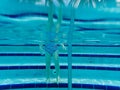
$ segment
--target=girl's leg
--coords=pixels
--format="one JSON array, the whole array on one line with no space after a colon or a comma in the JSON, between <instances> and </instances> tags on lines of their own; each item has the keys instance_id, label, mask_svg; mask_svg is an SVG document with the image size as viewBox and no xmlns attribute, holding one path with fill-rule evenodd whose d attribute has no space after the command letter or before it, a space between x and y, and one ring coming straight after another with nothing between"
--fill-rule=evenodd
<instances>
[{"instance_id":1,"label":"girl's leg","mask_svg":"<svg viewBox=\"0 0 120 90\"><path fill-rule=\"evenodd\" d=\"M54 60L55 64L56 76L57 83L59 83L59 77L60 79L59 73L60 69L58 57L59 57L58 54L58 49L54 54Z\"/></svg>"},{"instance_id":2,"label":"girl's leg","mask_svg":"<svg viewBox=\"0 0 120 90\"><path fill-rule=\"evenodd\" d=\"M46 57L46 77L47 83L50 82L50 68L51 60L51 56L47 51L45 55Z\"/></svg>"}]
</instances>

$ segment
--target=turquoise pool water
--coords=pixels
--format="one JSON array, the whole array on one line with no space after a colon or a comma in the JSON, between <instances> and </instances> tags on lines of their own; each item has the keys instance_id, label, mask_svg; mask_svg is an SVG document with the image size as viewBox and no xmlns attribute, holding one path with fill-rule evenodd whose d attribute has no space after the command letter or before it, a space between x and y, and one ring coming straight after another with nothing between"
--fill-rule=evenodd
<instances>
[{"instance_id":1,"label":"turquoise pool water","mask_svg":"<svg viewBox=\"0 0 120 90\"><path fill-rule=\"evenodd\" d=\"M45 43L47 35L49 36L49 33L46 35L46 31L48 26L48 13L50 9L49 5L45 5L46 0L36 0L32 1L28 0L4 0L0 2L0 90L60 90L76 90L120 90L120 29L120 18L119 14L120 4L119 0L77 0L75 3L75 0L63 0L64 5L62 7L62 11L63 11L62 15L63 17L59 33L57 33L58 42L57 43L59 52L60 74L60 79L59 84L56 84L56 79L55 81L56 76L54 64L54 60L51 60L50 83L46 83L46 72L45 68L46 68L45 56L46 52L40 49L40 45ZM54 24L52 24L53 30L54 30L56 23L58 19L59 12L58 11L58 6L59 2L55 2L58 0L53 0L54 7L53 12L53 20ZM70 60L72 64L72 70L71 75L69 68ZM73 79L71 85L72 89L70 89L69 84L69 79ZM64 49L60 46L61 42L65 47L67 49ZM70 53L71 53L72 61L68 58ZM50 34L52 39L56 36ZM72 48L72 53L70 50L70 44ZM72 4L74 9L71 9L71 5ZM68 78L70 74L72 78ZM72 33L69 32L72 31Z\"/></svg>"}]
</instances>

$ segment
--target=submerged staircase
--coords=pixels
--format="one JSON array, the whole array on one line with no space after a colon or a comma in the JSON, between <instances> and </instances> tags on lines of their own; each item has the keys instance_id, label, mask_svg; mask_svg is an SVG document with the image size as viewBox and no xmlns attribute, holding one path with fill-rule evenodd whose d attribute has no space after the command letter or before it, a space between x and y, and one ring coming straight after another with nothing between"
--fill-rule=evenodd
<instances>
[{"instance_id":1,"label":"submerged staircase","mask_svg":"<svg viewBox=\"0 0 120 90\"><path fill-rule=\"evenodd\" d=\"M0 90L36 90L41 88L41 90L46 90L46 88L53 90L57 88L58 90L62 88L62 89L67 90L68 86L68 76L67 53L61 50L61 53L59 54L60 68L61 68L60 72L60 76L61 78L59 84L55 84L55 75L54 66L52 63L51 68L51 82L46 84L45 79L45 59L44 55L40 54L38 45L1 45L0 48L1 49L0 56ZM73 58L72 65L72 86L73 90L120 90L120 62L119 45L115 45L111 46L110 45L106 46L102 45L82 45L74 44L73 47L73 52L77 52L76 53L72 53L72 60ZM107 52L112 52L110 53L104 53L101 49L105 50ZM80 50L82 52L84 53L79 53ZM113 52L117 52L113 54L112 55ZM93 53L89 52L93 51ZM76 50L78 50L79 47L79 51ZM94 47L94 52L93 50Z\"/></svg>"},{"instance_id":2,"label":"submerged staircase","mask_svg":"<svg viewBox=\"0 0 120 90\"><path fill-rule=\"evenodd\" d=\"M68 90L68 62L67 58L68 56L67 51L63 51L60 47L59 62L60 60L60 80L59 84L55 84L55 75L54 66L52 63L51 70L51 82L46 84L45 79L45 59L44 54L40 54L39 47L37 44L31 44L13 45L13 43L26 43L26 42L24 37L28 36L28 43L31 39L35 39L39 40L39 35L46 27L47 14L45 13L49 10L40 6L40 7L25 3L25 5L9 1L11 0L3 0L1 4L1 11L5 13L1 17L2 22L1 23L1 37L5 38L1 38L0 47L0 90L46 90L46 88L53 90L57 89ZM104 8L104 7L99 10L95 9L91 10L79 8L75 10L78 13L74 16L70 9L64 8L63 12L63 16L62 31L59 33L66 32L63 34L66 34L65 39L68 38L66 33L72 26L76 27L73 29L75 30L71 29L74 39L75 40L71 42L72 46L72 89L75 90L120 90L120 46L119 41L120 35L119 31L120 27L119 18L119 8L114 11L115 7L109 10L108 7ZM57 14L53 15L55 20L57 19L56 15ZM9 6L6 6L6 3L9 3ZM71 19L71 27L69 27L70 23ZM83 0L78 0L79 3ZM11 43L9 44L2 44L4 43ZM21 34L18 39L19 33ZM12 14L8 14L11 12L12 10ZM69 34L70 38L72 36ZM13 38L18 38L16 40ZM75 22L75 26L73 25ZM25 14L28 13L28 15ZM97 0L100 1L102 0ZM8 7L13 7L11 8ZM71 11L71 16L70 14Z\"/></svg>"}]
</instances>

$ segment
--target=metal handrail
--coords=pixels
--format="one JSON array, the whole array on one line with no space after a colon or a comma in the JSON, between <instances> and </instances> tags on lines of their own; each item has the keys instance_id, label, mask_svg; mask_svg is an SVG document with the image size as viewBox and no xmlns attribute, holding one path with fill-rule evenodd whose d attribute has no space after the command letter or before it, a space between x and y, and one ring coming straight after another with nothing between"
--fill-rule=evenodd
<instances>
[{"instance_id":1,"label":"metal handrail","mask_svg":"<svg viewBox=\"0 0 120 90\"><path fill-rule=\"evenodd\" d=\"M68 90L72 90L72 35L74 27L74 14L75 14L74 10L74 6L72 4L71 7L71 15L70 28L68 32Z\"/></svg>"}]
</instances>

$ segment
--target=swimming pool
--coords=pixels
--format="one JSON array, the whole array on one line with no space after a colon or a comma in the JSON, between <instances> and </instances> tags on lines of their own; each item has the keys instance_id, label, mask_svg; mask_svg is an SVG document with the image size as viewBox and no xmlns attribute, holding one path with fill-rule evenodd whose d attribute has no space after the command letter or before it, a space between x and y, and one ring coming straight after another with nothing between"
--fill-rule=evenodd
<instances>
[{"instance_id":1,"label":"swimming pool","mask_svg":"<svg viewBox=\"0 0 120 90\"><path fill-rule=\"evenodd\" d=\"M36 4L32 2L25 1L19 2L21 0L15 0L11 1L9 0L5 0L0 2L0 7L3 9L0 9L0 31L1 29L0 38L1 41L0 44L0 90L60 90L116 90L120 90L120 33L119 28L120 30L119 5L119 1L111 0L112 1L100 0L96 1L92 0L87 0L84 3L84 0L79 0L75 3L74 0L71 2L68 0L66 0L65 5L68 3L68 6L64 6L62 7L63 11L63 18L60 30L58 36L60 43L57 43L57 48L59 51L60 75L60 80L57 85L55 78L56 78L56 74L54 62L52 59L50 78L51 76L49 84L46 81L46 72L45 68L46 68L45 56L46 52L43 52L40 48L39 44L46 39L45 32L47 26L48 20L48 6L43 5L46 3L42 0ZM53 16L54 22L56 22L58 17L57 9L54 9ZM67 49L65 51L60 45L61 41ZM74 10L70 7L71 3L74 3ZM71 13L73 10L74 14L74 19ZM87 2L88 1L91 6L86 5ZM70 85L69 79L73 80ZM70 72L70 68L71 68L72 73ZM105 6L102 5L104 2ZM70 67L69 64L73 65ZM54 1L55 5L56 4L55 0ZM72 48L72 51L69 49ZM42 45L45 46L45 44Z\"/></svg>"}]
</instances>

